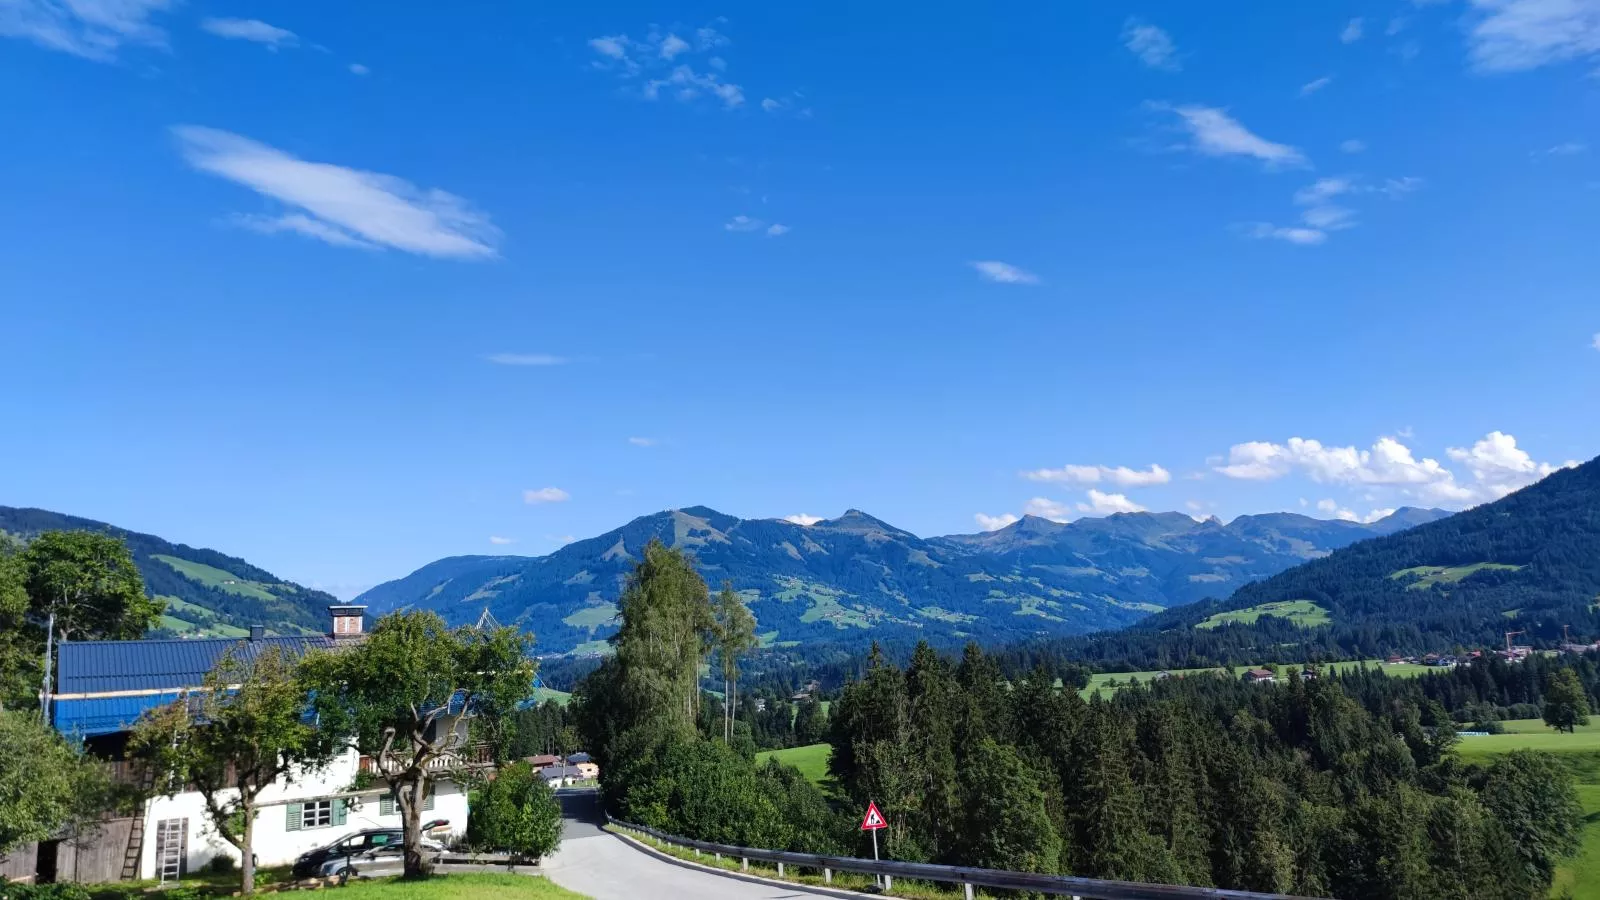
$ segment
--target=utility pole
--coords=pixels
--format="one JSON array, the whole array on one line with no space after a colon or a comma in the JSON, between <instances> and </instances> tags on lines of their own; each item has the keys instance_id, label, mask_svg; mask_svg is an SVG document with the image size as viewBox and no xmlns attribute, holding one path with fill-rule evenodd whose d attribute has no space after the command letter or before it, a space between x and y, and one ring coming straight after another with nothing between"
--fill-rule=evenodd
<instances>
[{"instance_id":1,"label":"utility pole","mask_svg":"<svg viewBox=\"0 0 1600 900\"><path fill-rule=\"evenodd\" d=\"M51 610L47 622L47 644L43 668L44 672L41 688L41 707L42 723L48 727L50 723L50 706L52 667L54 644L54 637L55 611Z\"/></svg>"}]
</instances>

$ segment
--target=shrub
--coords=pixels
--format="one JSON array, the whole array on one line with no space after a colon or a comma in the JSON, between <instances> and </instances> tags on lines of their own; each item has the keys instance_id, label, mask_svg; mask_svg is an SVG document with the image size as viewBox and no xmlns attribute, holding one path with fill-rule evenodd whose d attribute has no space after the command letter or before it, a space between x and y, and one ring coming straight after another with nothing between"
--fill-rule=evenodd
<instances>
[{"instance_id":1,"label":"shrub","mask_svg":"<svg viewBox=\"0 0 1600 900\"><path fill-rule=\"evenodd\" d=\"M517 762L500 769L494 778L477 792L468 819L467 842L483 850L504 852L529 860L537 860L554 850L559 844L561 832L561 810L553 792L526 762Z\"/></svg>"},{"instance_id":2,"label":"shrub","mask_svg":"<svg viewBox=\"0 0 1600 900\"><path fill-rule=\"evenodd\" d=\"M218 854L210 859L206 866L207 870L213 874L220 875L225 875L234 872L236 868L236 861L230 856L226 854Z\"/></svg>"},{"instance_id":3,"label":"shrub","mask_svg":"<svg viewBox=\"0 0 1600 900\"><path fill-rule=\"evenodd\" d=\"M75 884L46 884L40 885L0 882L0 900L89 900L90 894L83 886Z\"/></svg>"}]
</instances>

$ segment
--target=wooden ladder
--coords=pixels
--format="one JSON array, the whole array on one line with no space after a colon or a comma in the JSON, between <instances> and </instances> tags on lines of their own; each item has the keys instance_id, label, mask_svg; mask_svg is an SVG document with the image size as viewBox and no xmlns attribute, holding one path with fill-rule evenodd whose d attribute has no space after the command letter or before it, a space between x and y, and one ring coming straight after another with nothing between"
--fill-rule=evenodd
<instances>
[{"instance_id":1,"label":"wooden ladder","mask_svg":"<svg viewBox=\"0 0 1600 900\"><path fill-rule=\"evenodd\" d=\"M121 878L125 881L139 879L147 811L149 806L148 798L153 787L155 775L154 766L144 765L140 783L140 797L125 850Z\"/></svg>"}]
</instances>

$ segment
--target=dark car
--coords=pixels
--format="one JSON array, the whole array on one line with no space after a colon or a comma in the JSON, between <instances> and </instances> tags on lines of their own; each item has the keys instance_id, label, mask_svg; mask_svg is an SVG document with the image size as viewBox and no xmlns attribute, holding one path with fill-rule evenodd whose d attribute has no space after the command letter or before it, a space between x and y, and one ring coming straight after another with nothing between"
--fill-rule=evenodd
<instances>
[{"instance_id":1,"label":"dark car","mask_svg":"<svg viewBox=\"0 0 1600 900\"><path fill-rule=\"evenodd\" d=\"M293 875L298 878L355 874L361 869L368 867L383 869L398 867L403 864L404 844L403 831L397 828L389 829L370 829L351 834L325 846L300 855L293 866ZM424 851L436 853L444 849L437 842L424 838Z\"/></svg>"}]
</instances>

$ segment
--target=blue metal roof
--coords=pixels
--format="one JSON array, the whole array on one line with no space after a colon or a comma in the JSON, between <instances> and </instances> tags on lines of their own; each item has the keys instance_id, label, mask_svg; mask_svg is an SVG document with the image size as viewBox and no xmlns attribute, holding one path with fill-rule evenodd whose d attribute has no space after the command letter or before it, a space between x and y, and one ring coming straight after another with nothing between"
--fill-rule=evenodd
<instances>
[{"instance_id":1,"label":"blue metal roof","mask_svg":"<svg viewBox=\"0 0 1600 900\"><path fill-rule=\"evenodd\" d=\"M53 701L53 719L56 729L64 735L82 738L130 730L145 712L170 703L180 695L178 691L168 693L137 696Z\"/></svg>"},{"instance_id":2,"label":"blue metal roof","mask_svg":"<svg viewBox=\"0 0 1600 900\"><path fill-rule=\"evenodd\" d=\"M59 646L56 694L102 693L124 691L171 690L200 687L204 677L229 649L236 648L248 658L265 649L280 647L298 655L312 648L333 646L334 641L326 636L265 637L254 640L239 638L66 642Z\"/></svg>"}]
</instances>

